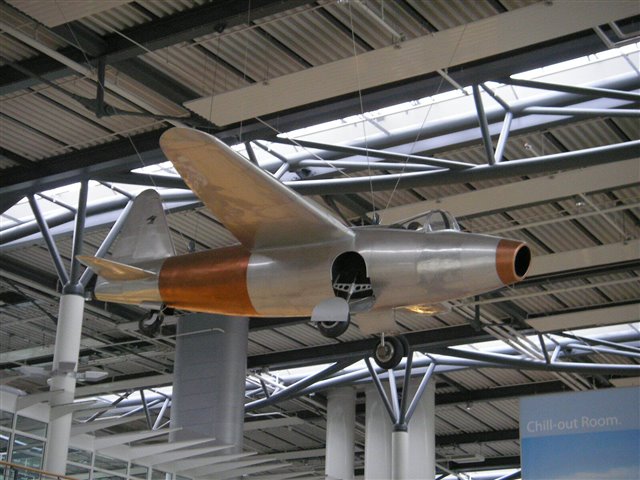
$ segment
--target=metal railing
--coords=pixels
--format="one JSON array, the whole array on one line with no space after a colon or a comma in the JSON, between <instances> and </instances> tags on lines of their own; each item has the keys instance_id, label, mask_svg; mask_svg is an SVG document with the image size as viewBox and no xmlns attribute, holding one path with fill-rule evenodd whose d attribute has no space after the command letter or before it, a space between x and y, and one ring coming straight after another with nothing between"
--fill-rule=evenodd
<instances>
[{"instance_id":1,"label":"metal railing","mask_svg":"<svg viewBox=\"0 0 640 480\"><path fill-rule=\"evenodd\" d=\"M7 480L47 480L51 479L60 480L77 480L76 478L64 475L61 475L48 472L35 468L12 463L0 460L0 478Z\"/></svg>"}]
</instances>

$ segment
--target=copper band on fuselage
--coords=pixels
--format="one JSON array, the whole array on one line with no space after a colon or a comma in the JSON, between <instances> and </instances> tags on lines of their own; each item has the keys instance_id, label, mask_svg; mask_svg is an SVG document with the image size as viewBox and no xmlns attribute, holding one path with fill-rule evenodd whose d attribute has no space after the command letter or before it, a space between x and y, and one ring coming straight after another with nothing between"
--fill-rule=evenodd
<instances>
[{"instance_id":1,"label":"copper band on fuselage","mask_svg":"<svg viewBox=\"0 0 640 480\"><path fill-rule=\"evenodd\" d=\"M163 302L169 306L194 311L232 315L256 315L257 313L251 302L247 287L247 271L250 254L244 247L234 246L167 258L159 273L159 289Z\"/></svg>"},{"instance_id":2,"label":"copper band on fuselage","mask_svg":"<svg viewBox=\"0 0 640 480\"><path fill-rule=\"evenodd\" d=\"M501 239L498 244L496 254L496 269L499 277L503 284L508 285L516 282L522 280L523 276L518 275L516 271L516 257L519 250L526 247L525 243L509 240Z\"/></svg>"}]
</instances>

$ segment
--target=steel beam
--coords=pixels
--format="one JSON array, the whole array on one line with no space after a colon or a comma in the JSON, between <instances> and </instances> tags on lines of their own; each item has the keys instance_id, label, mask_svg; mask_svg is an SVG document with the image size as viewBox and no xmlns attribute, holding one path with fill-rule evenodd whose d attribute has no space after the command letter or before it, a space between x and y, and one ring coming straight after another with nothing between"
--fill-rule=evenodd
<instances>
[{"instance_id":1,"label":"steel beam","mask_svg":"<svg viewBox=\"0 0 640 480\"><path fill-rule=\"evenodd\" d=\"M310 0L293 0L285 2L278 0L243 0L227 4L209 3L130 28L101 37L93 37L91 40L95 47L93 53L104 58L106 64L110 65L129 60L152 51L173 45L215 32L246 24L249 11L252 20L308 4ZM49 80L53 80L72 75L74 71L45 56L40 56L20 63L21 65L38 75ZM0 67L0 95L4 95L20 89L24 89L36 85L37 81L15 73L10 67ZM59 53L77 62L86 62L84 54L74 46L60 49ZM92 58L89 64L95 68L97 60ZM69 28L66 24L56 29Z\"/></svg>"},{"instance_id":2,"label":"steel beam","mask_svg":"<svg viewBox=\"0 0 640 480\"><path fill-rule=\"evenodd\" d=\"M494 153L489 127L485 111L480 92L479 86L475 83L472 87L474 101L483 142L488 165L493 165L496 163Z\"/></svg>"},{"instance_id":3,"label":"steel beam","mask_svg":"<svg viewBox=\"0 0 640 480\"><path fill-rule=\"evenodd\" d=\"M603 88L593 88L570 85L552 83L539 81L514 78L505 79L504 82L510 85L530 88L570 93L598 98L614 98L636 102L640 101L640 94L632 92L627 92L619 90Z\"/></svg>"},{"instance_id":4,"label":"steel beam","mask_svg":"<svg viewBox=\"0 0 640 480\"><path fill-rule=\"evenodd\" d=\"M42 214L35 198L31 195L28 199L33 213L36 220L35 221L44 239L53 262L60 281L65 286L69 281L69 277L63 264L59 251L53 238L50 232L49 225L42 215Z\"/></svg>"},{"instance_id":5,"label":"steel beam","mask_svg":"<svg viewBox=\"0 0 640 480\"><path fill-rule=\"evenodd\" d=\"M109 232L96 252L94 256L100 258L104 257L112 245L120 231L124 223L133 204L130 200L118 219L114 224ZM93 271L88 267L83 273L79 281L83 288L85 288L93 275Z\"/></svg>"},{"instance_id":6,"label":"steel beam","mask_svg":"<svg viewBox=\"0 0 640 480\"><path fill-rule=\"evenodd\" d=\"M543 156L531 159L514 160L494 165L481 165L461 171L414 172L403 174L392 174L381 176L371 176L343 179L300 180L295 182L289 182L294 189L303 195L324 194L338 194L370 191L370 189L383 190L402 189L478 181L529 175L606 164L638 157L638 149L640 149L640 140L575 151Z\"/></svg>"},{"instance_id":7,"label":"steel beam","mask_svg":"<svg viewBox=\"0 0 640 480\"><path fill-rule=\"evenodd\" d=\"M75 215L75 221L71 257L71 264L69 278L69 285L65 286L65 293L73 293L72 292L83 294L83 287L79 284L80 274L80 264L76 257L82 254L82 250L84 234L85 223L87 211L88 188L88 180L83 180L80 185L80 189L78 199L78 206Z\"/></svg>"},{"instance_id":8,"label":"steel beam","mask_svg":"<svg viewBox=\"0 0 640 480\"><path fill-rule=\"evenodd\" d=\"M0 178L0 197L10 194L19 194L25 196L30 193L35 193L78 182L99 174L112 171L125 171L167 161L158 147L160 136L166 129L160 129L154 131L132 136L127 138L77 151L52 157L46 160L46 169L26 167L8 169Z\"/></svg>"}]
</instances>

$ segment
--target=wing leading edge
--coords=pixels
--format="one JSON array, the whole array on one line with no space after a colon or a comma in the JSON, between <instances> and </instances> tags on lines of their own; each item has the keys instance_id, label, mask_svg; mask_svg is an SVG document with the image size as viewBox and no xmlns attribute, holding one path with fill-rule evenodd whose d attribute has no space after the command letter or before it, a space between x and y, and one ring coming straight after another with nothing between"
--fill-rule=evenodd
<instances>
[{"instance_id":1,"label":"wing leading edge","mask_svg":"<svg viewBox=\"0 0 640 480\"><path fill-rule=\"evenodd\" d=\"M243 245L250 250L328 242L349 238L354 235L349 228L319 207L300 196L273 177L232 150L226 145L211 135L196 130L184 128L172 128L161 136L160 145L165 154L190 188Z\"/></svg>"}]
</instances>

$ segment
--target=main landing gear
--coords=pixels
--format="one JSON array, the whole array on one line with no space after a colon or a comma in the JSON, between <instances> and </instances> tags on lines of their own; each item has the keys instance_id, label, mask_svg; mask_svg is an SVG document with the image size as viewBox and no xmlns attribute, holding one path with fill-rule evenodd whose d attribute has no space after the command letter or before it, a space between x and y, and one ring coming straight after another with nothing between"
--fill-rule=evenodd
<instances>
[{"instance_id":1,"label":"main landing gear","mask_svg":"<svg viewBox=\"0 0 640 480\"><path fill-rule=\"evenodd\" d=\"M346 332L349 326L350 322L350 318L346 321L320 321L315 324L318 330L323 336L334 339Z\"/></svg>"},{"instance_id":2,"label":"main landing gear","mask_svg":"<svg viewBox=\"0 0 640 480\"><path fill-rule=\"evenodd\" d=\"M402 335L391 337L386 337L383 333L379 342L375 347L373 351L373 357L376 364L381 368L386 370L393 369L398 366L402 359L410 353L410 347L406 338Z\"/></svg>"},{"instance_id":3,"label":"main landing gear","mask_svg":"<svg viewBox=\"0 0 640 480\"><path fill-rule=\"evenodd\" d=\"M155 337L160 332L165 316L170 316L174 314L174 308L162 308L160 311L152 310L149 315L139 320L138 329L141 333L149 337Z\"/></svg>"}]
</instances>

